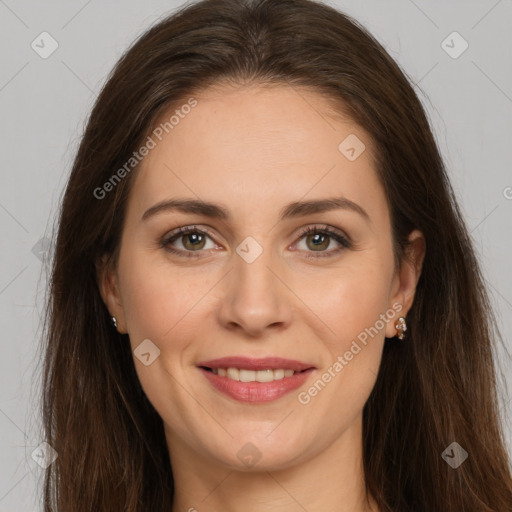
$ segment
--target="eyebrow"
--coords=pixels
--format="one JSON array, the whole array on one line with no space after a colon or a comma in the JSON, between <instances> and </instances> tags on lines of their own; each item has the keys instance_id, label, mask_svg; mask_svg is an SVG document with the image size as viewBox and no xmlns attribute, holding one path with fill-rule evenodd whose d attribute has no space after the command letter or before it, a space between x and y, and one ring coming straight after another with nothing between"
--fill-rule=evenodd
<instances>
[{"instance_id":1,"label":"eyebrow","mask_svg":"<svg viewBox=\"0 0 512 512\"><path fill-rule=\"evenodd\" d=\"M367 222L371 224L371 220L365 209L356 203L344 197L337 197L324 199L293 202L287 205L280 211L279 218L280 221L333 210L346 210L355 212L362 216ZM227 221L231 219L231 215L226 207L216 203L193 199L183 199L177 198L162 201L149 208L142 216L141 221L145 221L150 218L163 212L176 211L201 215L208 217Z\"/></svg>"}]
</instances>

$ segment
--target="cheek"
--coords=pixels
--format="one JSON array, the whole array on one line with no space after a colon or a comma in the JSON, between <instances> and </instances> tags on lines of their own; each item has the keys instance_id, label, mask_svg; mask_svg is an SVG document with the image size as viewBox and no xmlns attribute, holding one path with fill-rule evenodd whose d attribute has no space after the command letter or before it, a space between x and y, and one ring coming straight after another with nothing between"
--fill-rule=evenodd
<instances>
[{"instance_id":1,"label":"cheek","mask_svg":"<svg viewBox=\"0 0 512 512\"><path fill-rule=\"evenodd\" d=\"M313 284L309 283L308 287L303 289L302 296L306 298L305 303L311 306L320 319L330 328L330 337L334 346L344 346L366 329L374 326L379 319L379 315L385 312L388 307L389 284L387 272L382 268L368 265L358 268L346 268L335 275L326 273L324 279L320 276L314 280ZM376 325L379 330L383 327L381 321Z\"/></svg>"},{"instance_id":2,"label":"cheek","mask_svg":"<svg viewBox=\"0 0 512 512\"><path fill-rule=\"evenodd\" d=\"M223 272L210 266L180 267L158 254L135 247L124 247L119 262L119 274L122 285L121 292L128 330L134 344L146 338L161 340L171 335L177 344L185 331L193 327L193 320L199 309L203 310L216 293L208 298L209 293L218 281ZM286 278L298 299L284 293L280 300L294 301L299 312L304 308L302 321L313 314L317 316L320 337L326 336L336 345L348 343L366 328L372 327L388 306L389 282L389 265L373 253L382 251L370 250L351 254L336 268L319 267L307 275L292 270ZM324 330L322 323L330 329ZM281 288L276 284L276 292ZM197 311L193 310L201 303Z\"/></svg>"},{"instance_id":3,"label":"cheek","mask_svg":"<svg viewBox=\"0 0 512 512\"><path fill-rule=\"evenodd\" d=\"M317 410L327 410L348 422L360 412L372 390L378 373L385 339L385 321L381 318L388 308L389 283L387 270L369 266L361 269L339 273L333 283L332 276L323 283L317 281L309 295L322 321L329 326L328 336L322 336L325 347L330 355L324 359L325 365L318 378L328 383L326 392L322 391L318 401L315 397ZM324 385L320 385L313 389L306 389L305 392L314 396Z\"/></svg>"},{"instance_id":4,"label":"cheek","mask_svg":"<svg viewBox=\"0 0 512 512\"><path fill-rule=\"evenodd\" d=\"M190 276L190 279L178 269L172 269L170 263L159 261L140 250L126 251L123 258L119 260L119 277L122 284L121 292L124 312L135 362L136 371L140 382L149 400L160 413L166 412L170 404L180 402L174 386L176 381L169 376L181 379L182 364L187 358L193 326L197 329L197 323L192 323L195 310L193 308L208 289L202 280ZM153 354L157 353L154 347L149 344L152 362L147 366L137 361L137 348L147 338L161 351L153 360Z\"/></svg>"},{"instance_id":5,"label":"cheek","mask_svg":"<svg viewBox=\"0 0 512 512\"><path fill-rule=\"evenodd\" d=\"M215 274L212 268L206 269L202 272L197 268L180 267L168 261L160 255L149 255L140 250L134 250L119 262L119 275L122 286L123 308L133 350L144 340L149 339L157 345L161 355L154 367L163 366L169 371L179 372L181 363L188 360L193 349L193 340L197 339L201 325L212 321L212 303L213 289L222 274Z\"/></svg>"},{"instance_id":6,"label":"cheek","mask_svg":"<svg viewBox=\"0 0 512 512\"><path fill-rule=\"evenodd\" d=\"M196 288L199 283L187 287L177 272L170 273L170 266L149 256L141 251L134 250L125 252L126 256L119 263L119 274L122 285L121 293L123 300L123 308L132 345L145 338L160 340L169 333L190 308L190 302L201 291Z\"/></svg>"}]
</instances>

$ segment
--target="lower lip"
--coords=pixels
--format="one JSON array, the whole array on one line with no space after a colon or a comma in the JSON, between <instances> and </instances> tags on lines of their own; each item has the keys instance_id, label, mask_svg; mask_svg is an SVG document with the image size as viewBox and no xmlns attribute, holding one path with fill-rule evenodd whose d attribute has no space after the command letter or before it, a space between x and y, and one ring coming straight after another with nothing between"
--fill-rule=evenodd
<instances>
[{"instance_id":1,"label":"lower lip","mask_svg":"<svg viewBox=\"0 0 512 512\"><path fill-rule=\"evenodd\" d=\"M199 368L213 387L234 399L243 402L266 402L275 400L298 388L304 383L314 370L313 368L307 370L299 373L295 373L290 377L285 377L281 379L266 383L254 382L243 382L220 376L202 368Z\"/></svg>"}]
</instances>

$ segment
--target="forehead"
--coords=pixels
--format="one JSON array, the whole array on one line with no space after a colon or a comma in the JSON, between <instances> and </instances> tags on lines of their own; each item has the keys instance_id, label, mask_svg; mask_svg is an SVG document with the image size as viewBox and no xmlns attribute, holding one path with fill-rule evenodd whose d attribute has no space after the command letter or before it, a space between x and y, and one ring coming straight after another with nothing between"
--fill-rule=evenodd
<instances>
[{"instance_id":1,"label":"forehead","mask_svg":"<svg viewBox=\"0 0 512 512\"><path fill-rule=\"evenodd\" d=\"M307 194L307 199L337 195L344 195L357 202L382 206L385 199L374 168L374 147L367 133L349 118L334 110L332 101L307 89L283 85L270 87L254 86L236 88L227 86L210 88L194 95L195 107L181 108L179 102L163 114L154 129L160 128L158 137L153 134L154 146L143 160L136 176L132 192L141 208L150 206L157 201L177 196L195 197L229 204L243 210L250 204L277 209L284 203L302 198ZM185 97L181 106L190 104Z\"/></svg>"}]
</instances>

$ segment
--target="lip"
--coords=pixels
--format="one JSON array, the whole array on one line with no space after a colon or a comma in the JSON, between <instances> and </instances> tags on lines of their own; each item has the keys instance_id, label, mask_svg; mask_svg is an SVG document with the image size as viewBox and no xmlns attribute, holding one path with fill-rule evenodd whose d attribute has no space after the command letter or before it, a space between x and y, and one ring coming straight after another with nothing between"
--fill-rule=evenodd
<instances>
[{"instance_id":1,"label":"lip","mask_svg":"<svg viewBox=\"0 0 512 512\"><path fill-rule=\"evenodd\" d=\"M296 360L289 359L278 357L252 358L244 356L230 356L197 363L197 367L218 368L234 368L252 370L275 369L291 369L298 372L310 369L315 369L314 365Z\"/></svg>"},{"instance_id":2,"label":"lip","mask_svg":"<svg viewBox=\"0 0 512 512\"><path fill-rule=\"evenodd\" d=\"M315 372L314 368L310 367L300 373L296 373L290 377L285 377L281 379L266 383L254 382L246 382L236 381L226 377L220 376L204 368L198 368L213 387L224 394L240 402L253 403L258 403L267 402L278 399L302 386L310 375ZM291 364L290 360L287 361Z\"/></svg>"},{"instance_id":3,"label":"lip","mask_svg":"<svg viewBox=\"0 0 512 512\"><path fill-rule=\"evenodd\" d=\"M196 365L212 386L218 391L240 402L260 403L276 400L300 387L317 368L311 364L300 361L278 357L269 357L257 358L241 356L230 356L201 362ZM291 376L269 382L242 382L217 375L205 368L238 368L244 370L263 370L270 369L275 370L279 369L290 370L302 373L296 373Z\"/></svg>"}]
</instances>

